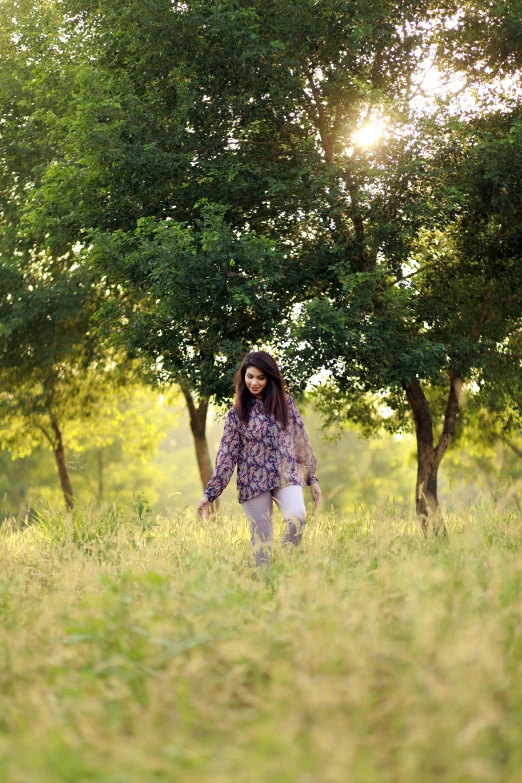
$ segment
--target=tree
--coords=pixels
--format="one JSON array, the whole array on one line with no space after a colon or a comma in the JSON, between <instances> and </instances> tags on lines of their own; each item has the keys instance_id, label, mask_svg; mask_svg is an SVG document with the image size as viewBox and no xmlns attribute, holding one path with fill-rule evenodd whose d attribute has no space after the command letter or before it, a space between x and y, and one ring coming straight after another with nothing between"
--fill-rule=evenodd
<instances>
[{"instance_id":1,"label":"tree","mask_svg":"<svg viewBox=\"0 0 522 783\"><path fill-rule=\"evenodd\" d=\"M103 300L103 292L80 265L53 264L41 259L31 267L24 265L21 270L15 263L0 257L0 444L16 456L26 456L37 446L45 444L52 449L66 505L72 509L74 505L74 493L67 461L66 448L68 442L77 445L88 427L93 427L94 435L89 439L105 443L114 439L114 432L108 431L107 420L120 427L116 410L120 388L136 382L140 370L135 363L113 350L97 330L93 319Z\"/></svg>"},{"instance_id":2,"label":"tree","mask_svg":"<svg viewBox=\"0 0 522 783\"><path fill-rule=\"evenodd\" d=\"M512 104L496 112L487 98L473 111L472 123L452 93L430 104L430 117L414 106L423 92L420 65L438 52L441 67L464 58L466 84L486 89L488 76L475 69L480 47L470 44L453 6L443 2L358 3L335 0L299 0L243 3L233 0L172 5L164 0L108 0L85 7L72 4L67 43L74 87L55 127L58 150L30 199L30 230L55 236L62 250L95 231L96 264L116 275L114 284L144 295L143 348L153 357L165 356L162 305L154 275L167 267L161 245L177 254L190 234L197 257L206 258L201 274L231 282L223 261L203 246L205 216L198 205L204 197L221 216L220 240L233 260L234 241L249 239L255 256L258 241L280 259L280 274L258 277L270 289L280 313L267 324L273 340L279 328L281 353L293 339L288 366L293 382L303 384L317 371L328 369L339 408L372 427L380 414L361 402L366 394L389 405L388 427L415 426L418 445L417 507L425 529L430 514L437 518L437 473L454 433L463 383L483 377L500 346L518 330L519 294L513 283L518 273L518 166L511 166L510 153L519 146L518 118ZM232 306L236 347L241 343L239 328L261 309L247 288L224 284L211 328L221 331ZM207 356L200 336L192 345L196 362L206 362L211 376L229 377L237 356L223 343ZM385 127L384 137L374 146L363 144L369 121ZM137 308L130 329L135 340L143 322ZM182 268L169 271L167 289L174 304L172 283ZM190 253L178 254L182 267L191 275ZM477 231L487 252L473 247ZM435 446L434 424L441 421L441 434ZM134 232L144 218L145 238ZM258 276L245 259L245 274ZM142 265L133 249L148 256Z\"/></svg>"},{"instance_id":3,"label":"tree","mask_svg":"<svg viewBox=\"0 0 522 783\"><path fill-rule=\"evenodd\" d=\"M59 155L55 119L63 116L69 90L65 83L69 72L63 65L64 46L53 46L57 18L50 3L41 3L41 15L34 15L33 3L7 2L0 30L0 45L3 56L0 66L0 91L2 95L3 113L0 129L0 155L2 162L0 177L0 405L3 414L0 436L2 443L16 455L29 454L36 445L44 442L52 448L66 505L74 507L74 495L67 463L64 427L68 428L72 441L71 425L88 420L94 426L101 422L100 410L119 383L136 380L136 363L129 362L121 352L110 347L93 320L106 295L105 289L88 270L80 268L77 253L71 246L65 247L56 228L41 235L31 229L31 211L34 206L34 195L42 185L45 174Z\"/></svg>"},{"instance_id":4,"label":"tree","mask_svg":"<svg viewBox=\"0 0 522 783\"><path fill-rule=\"evenodd\" d=\"M518 162L522 141L520 120L516 112L497 112L471 124L461 125L452 140L455 169L449 167L445 188L454 204L442 229L419 232L410 253L408 274L396 275L383 258L370 276L347 275L344 293L310 303L301 318L297 337L309 347L300 356L309 365L330 369L333 386L344 401L343 412L361 421L369 430L384 423L389 430L407 425L406 414L413 416L418 445L417 507L425 528L429 514L437 512L437 471L455 433L463 386L470 386L468 397L488 395L502 415L508 391L521 383L521 357L509 347L520 339L521 319L522 233L520 191L522 172ZM339 395L330 394L323 402L331 417L339 417ZM394 413L383 421L378 410L385 404ZM437 442L433 434L436 421L442 422ZM409 405L405 409L402 391Z\"/></svg>"},{"instance_id":5,"label":"tree","mask_svg":"<svg viewBox=\"0 0 522 783\"><path fill-rule=\"evenodd\" d=\"M367 426L382 422L365 407L361 414L361 396L370 393L394 412L387 425L402 427L413 418L418 444L417 508L425 530L430 514L438 526L437 471L454 435L463 384L468 381L479 383L497 367L496 382L500 388L514 365L502 347L520 328L520 170L518 163L521 138L517 108L504 99L504 107L494 111L500 93L490 93L476 111L471 125L450 93L432 118L414 113L412 99L422 88L414 83L422 56L438 45L443 52L450 7L444 5L375 3L370 10L353 3L261 3L239 10L234 3L194 3L186 10L187 24L193 24L194 60L206 99L211 104L218 96L235 119L236 150L228 158L237 178L251 171L256 147L271 148L271 190L265 192L273 214L253 204L249 220L266 234L281 232L306 271L302 278L303 301L309 300L301 315L288 368L304 382L313 374L328 369L335 389L333 404L338 411L340 398L346 400L345 412L364 419ZM371 115L386 120L387 135L373 150L356 141L356 133ZM291 219L305 229L299 242ZM300 161L289 178L288 158ZM437 443L434 437L434 419L442 422ZM470 67L467 82L477 81L477 70Z\"/></svg>"},{"instance_id":6,"label":"tree","mask_svg":"<svg viewBox=\"0 0 522 783\"><path fill-rule=\"evenodd\" d=\"M272 241L255 232L246 219L255 185L259 205L262 191L255 177L235 183L233 173L219 157L230 146L233 123L207 112L196 73L191 79L187 49L191 33L169 3L155 0L146 4L113 0L78 10L72 2L70 19L56 18L54 38L67 74L63 81L69 88L68 101L56 100L47 133L56 141L50 161L43 161L44 173L28 195L26 231L38 243L46 242L54 254L65 254L79 242L84 245L83 262L96 264L97 273L113 293L114 308L105 307L103 315L109 329L151 361L157 377L179 383L186 398L202 481L205 486L212 471L205 434L206 418L210 398L220 402L231 397L233 373L242 356L252 345L264 343L288 306L300 296L295 261L284 262L282 249L276 253Z\"/></svg>"}]
</instances>

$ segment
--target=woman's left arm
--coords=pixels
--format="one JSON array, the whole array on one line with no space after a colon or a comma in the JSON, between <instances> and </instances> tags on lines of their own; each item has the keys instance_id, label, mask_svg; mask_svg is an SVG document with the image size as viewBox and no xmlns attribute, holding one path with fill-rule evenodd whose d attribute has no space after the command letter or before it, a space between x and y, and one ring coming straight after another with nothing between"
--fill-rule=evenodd
<instances>
[{"instance_id":1,"label":"woman's left arm","mask_svg":"<svg viewBox=\"0 0 522 783\"><path fill-rule=\"evenodd\" d=\"M297 460L304 475L306 484L310 485L311 491L316 508L322 495L316 475L316 460L311 447L304 425L302 418L293 399L289 396L289 406L293 429L293 438L296 456Z\"/></svg>"}]
</instances>

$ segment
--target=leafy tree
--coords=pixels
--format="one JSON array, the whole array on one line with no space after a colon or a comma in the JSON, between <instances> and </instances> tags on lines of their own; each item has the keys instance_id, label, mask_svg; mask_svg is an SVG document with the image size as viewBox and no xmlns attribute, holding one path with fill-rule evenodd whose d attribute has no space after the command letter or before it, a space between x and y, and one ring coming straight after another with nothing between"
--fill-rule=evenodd
<instances>
[{"instance_id":1,"label":"leafy tree","mask_svg":"<svg viewBox=\"0 0 522 783\"><path fill-rule=\"evenodd\" d=\"M206 378L230 378L239 344L265 339L280 326L282 352L293 338L287 367L294 382L304 384L316 371L329 370L336 410L363 421L369 429L382 425L378 405L389 406L388 428L415 425L418 448L417 507L425 528L429 514L437 511L437 469L454 435L463 384L496 377L500 387L513 366L503 349L519 328L519 167L512 161L521 141L516 106L493 111L487 100L468 117L453 97L431 103L433 117L415 111L414 99L423 95L418 76L422 60L438 51L441 64L462 60L468 81L482 90L489 76L475 68L480 52L463 31L462 12L443 2L365 3L301 0L244 3L233 0L172 5L164 0L105 0L85 7L71 4L66 40L69 94L52 123L56 151L29 200L28 221L32 234L52 237L55 253L64 253L81 237L94 243L95 262L112 276L110 283L142 296L129 319L131 339L153 358L162 356L166 374L180 368L194 378L190 393L221 395L226 381L207 391ZM212 318L204 324L209 343L190 333L190 309L176 296L174 281L183 287L197 269L193 284L219 281L219 299L212 304L203 285L202 309L193 308L198 322L211 304ZM368 121L385 123L385 136L373 147L360 142ZM258 277L253 260L261 249L280 261L280 269L266 263ZM266 302L267 319L261 324L262 299L251 294L257 283L271 293ZM241 244L240 276L235 282L226 269L237 252ZM211 209L219 243L207 249ZM175 323L188 349L174 352ZM233 334L232 345L214 337ZM197 207L203 197L211 207ZM298 324L292 327L299 301ZM436 444L434 426L441 430Z\"/></svg>"},{"instance_id":2,"label":"leafy tree","mask_svg":"<svg viewBox=\"0 0 522 783\"><path fill-rule=\"evenodd\" d=\"M361 245L357 179L346 171L340 176L332 157L337 137L348 144L351 132L373 105L403 94L417 65L428 3L381 4L371 9L348 2L244 4L231 1L174 6L164 0L106 0L86 6L68 3L69 21L57 24L59 57L68 56L69 75L63 82L75 86L51 123L57 151L31 196L30 228L34 234L52 238L54 252L66 252L86 231L95 231L96 266L112 276L108 282L145 296L127 318L132 342L155 360L161 356L163 376L179 381L185 390L204 484L211 468L205 456L204 427L208 399L230 396L232 373L243 350L267 340L277 323L285 320L295 303L338 284L335 264L347 254L365 268ZM171 283L194 272L190 253L177 253L186 270L168 269L164 252L181 240L181 228L196 238L192 251L202 256L197 282L208 284L202 301L178 297ZM205 250L209 212L197 208L203 196L220 217L220 249ZM136 247L135 225L141 233L140 248L149 258L141 264L121 234L108 246L102 235L125 231ZM159 263L167 296L164 303L153 276ZM353 206L340 211L339 202L349 191ZM184 340L169 342L177 327ZM329 92L324 106L318 82ZM348 224L353 216L358 228L353 236ZM255 265L261 249L265 256L261 269ZM210 283L220 296L209 296ZM195 319L205 324L194 332ZM280 257L279 269L269 258ZM151 254L151 237L158 248ZM158 224L153 235L150 218ZM166 303L172 310L165 321ZM238 254L243 258L232 272ZM336 97L338 109L328 105Z\"/></svg>"},{"instance_id":3,"label":"leafy tree","mask_svg":"<svg viewBox=\"0 0 522 783\"><path fill-rule=\"evenodd\" d=\"M92 428L91 443L104 444L114 439L114 428L122 427L116 404L119 387L135 382L139 371L136 364L114 351L96 329L93 317L103 301L104 294L81 266L45 263L40 260L31 267L20 268L2 256L0 266L0 408L1 412L0 443L18 457L27 455L43 443L52 448L65 501L71 509L74 505L74 494L66 457L66 443L78 445L86 429Z\"/></svg>"},{"instance_id":4,"label":"leafy tree","mask_svg":"<svg viewBox=\"0 0 522 783\"><path fill-rule=\"evenodd\" d=\"M75 503L84 507L91 504L126 505L143 497L157 509L160 498L162 508L168 507L186 492L186 483L192 483L195 496L198 491L195 479L197 469L187 471L187 452L190 446L182 453L176 436L180 428L184 402L181 395L153 389L148 385L127 383L124 387L115 388L114 393L102 399L88 420L77 417L63 423L67 450L67 464L75 494ZM21 457L18 451L0 450L1 475L0 492L3 499L0 516L13 517L20 523L34 518L43 504L55 505L63 494L56 481L56 463L48 443L42 442L42 446L35 446L29 455ZM186 439L190 439L189 427Z\"/></svg>"},{"instance_id":5,"label":"leafy tree","mask_svg":"<svg viewBox=\"0 0 522 783\"><path fill-rule=\"evenodd\" d=\"M48 138L54 140L49 160L41 159L42 174L27 193L25 236L48 246L54 255L66 254L80 241L85 246L84 263L95 262L97 270L112 291L114 306L104 308L102 323L151 361L161 379L179 382L187 402L202 481L205 485L212 471L205 434L208 401L230 399L233 373L242 355L255 344L265 342L286 310L300 297L301 273L299 262L253 227L252 189L254 185L259 210L264 200L263 184L255 181L263 170L267 181L266 160L256 160L254 176L236 181L223 155L231 146L234 122L208 111L197 73L191 78L191 28L169 3L156 1L142 4L112 0L80 9L70 2L69 22L56 10L53 30L48 31L48 49L57 48L56 67L65 74L61 83L69 99L61 93L46 116ZM44 89L46 77L42 67L27 89L37 98Z\"/></svg>"},{"instance_id":6,"label":"leafy tree","mask_svg":"<svg viewBox=\"0 0 522 783\"><path fill-rule=\"evenodd\" d=\"M101 410L120 382L136 379L136 368L111 347L96 329L92 319L104 298L104 286L94 282L92 274L78 266L77 256L71 247L65 252L60 251L59 233L55 230L39 236L31 230L30 219L34 193L41 187L47 167L51 166L58 156L54 119L63 115L69 92L66 82L68 73L62 58L64 47L56 46L56 15L51 3L44 2L37 9L42 13L34 14L34 4L16 0L4 4L0 30L0 87L3 109L0 131L0 303L0 406L3 412L0 440L15 455L28 455L39 443L46 443L53 451L65 500L69 507L73 507L73 491L66 456L66 442L74 443L80 421L98 428L103 421Z\"/></svg>"},{"instance_id":7,"label":"leafy tree","mask_svg":"<svg viewBox=\"0 0 522 783\"><path fill-rule=\"evenodd\" d=\"M3 240L29 253L33 247L44 247L53 258L65 257L83 243L87 265L94 258L98 272L113 295L113 307L106 306L97 326L147 357L160 380L178 381L186 398L202 482L206 484L212 471L206 438L206 421L210 397L220 400L231 395L232 368L251 345L264 339L280 306L270 305L268 273L273 285L281 274L271 245L247 229L238 234L225 218L228 207L202 202L202 183L213 181L196 162L205 132L190 134L190 100L175 68L180 58L171 35L178 21L169 2L153 2L146 5L116 1L79 9L69 3L70 18L60 4L49 7L47 16L39 23L30 23L23 8L7 36L25 97L21 114L15 100L2 146L7 172L3 187ZM39 140L30 157L17 153L27 147L33 132ZM222 181L213 191L221 197L220 188L233 179L222 172ZM16 198L9 189L9 178L21 184ZM221 130L220 144L228 144L227 128ZM5 71L5 91L12 89Z\"/></svg>"},{"instance_id":8,"label":"leafy tree","mask_svg":"<svg viewBox=\"0 0 522 783\"><path fill-rule=\"evenodd\" d=\"M450 95L432 118L413 112L414 79L421 55L434 45L443 51L450 6L374 4L371 9L352 3L272 3L241 8L225 1L209 8L205 3L192 3L185 15L196 42L193 65L208 103L221 100L235 120L236 149L226 159L238 179L251 173L256 148L265 145L271 149L271 188L264 192L273 214L253 203L250 219L262 232L283 234L304 269L302 294L309 301L301 314L288 369L304 382L314 373L327 369L333 382L335 413L344 398L344 412L375 428L383 423L368 404L361 404L367 394L392 410L387 426L402 428L413 418L418 445L417 508L426 529L429 514L437 518L437 471L454 435L463 385L467 382L484 383L486 378L501 389L514 365L504 347L520 330L520 123L516 106L491 110L498 93L477 107L472 124ZM387 120L387 136L373 149L356 142L355 133L372 114ZM469 65L468 84L477 79L477 70ZM300 162L289 175L288 159ZM440 433L435 441L434 422L440 421Z\"/></svg>"},{"instance_id":9,"label":"leafy tree","mask_svg":"<svg viewBox=\"0 0 522 783\"><path fill-rule=\"evenodd\" d=\"M347 274L342 294L310 303L301 318L297 338L308 346L299 356L306 366L330 369L333 390L323 400L331 419L340 416L339 391L344 404L340 410L365 424L367 431L384 424L389 430L402 429L413 416L418 448L417 508L426 525L427 516L437 510L437 472L455 431L463 387L466 383L483 398L496 399L496 409L501 415L506 410L508 391L520 386L521 374L520 362L509 346L520 339L522 292L519 285L522 276L520 187L522 171L518 164L522 140L520 119L516 113L496 113L484 119L458 128L459 136L451 138L456 169L449 169L444 191L448 214L443 229L418 232L409 252L408 273L394 271L383 254L370 275ZM385 404L393 414L383 419L379 412ZM441 422L437 440L434 432L437 422Z\"/></svg>"}]
</instances>

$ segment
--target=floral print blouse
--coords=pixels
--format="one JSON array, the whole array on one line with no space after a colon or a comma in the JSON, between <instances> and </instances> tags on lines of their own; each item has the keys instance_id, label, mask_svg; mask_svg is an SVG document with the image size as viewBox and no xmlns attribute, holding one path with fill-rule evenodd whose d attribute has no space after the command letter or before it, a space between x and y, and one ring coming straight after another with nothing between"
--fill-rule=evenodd
<instances>
[{"instance_id":1,"label":"floral print blouse","mask_svg":"<svg viewBox=\"0 0 522 783\"><path fill-rule=\"evenodd\" d=\"M288 427L284 430L282 425L266 414L262 400L253 399L248 425L241 423L234 409L230 409L227 415L222 438L216 459L215 470L204 491L211 503L224 491L237 464L237 485L239 502L243 503L271 489L293 485L305 486L317 481L315 474L316 462L300 415L293 399L287 394L290 418Z\"/></svg>"}]
</instances>

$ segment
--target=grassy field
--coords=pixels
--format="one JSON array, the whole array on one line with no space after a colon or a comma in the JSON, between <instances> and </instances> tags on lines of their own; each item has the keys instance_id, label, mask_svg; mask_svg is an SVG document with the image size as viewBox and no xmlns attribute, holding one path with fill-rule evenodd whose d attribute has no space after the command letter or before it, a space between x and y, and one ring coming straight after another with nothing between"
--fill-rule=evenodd
<instances>
[{"instance_id":1,"label":"grassy field","mask_svg":"<svg viewBox=\"0 0 522 783\"><path fill-rule=\"evenodd\" d=\"M423 540L415 525L377 515L372 519L313 515L301 551L287 554L276 547L270 575L253 580L244 520L237 514L197 523L190 514L154 519L138 504L133 510L79 511L75 519L44 512L40 523L20 533L1 527L0 779L5 783L58 783L66 782L146 783L150 781L228 783L294 783L468 781L522 782L522 519L513 512L501 516L479 509L462 518L450 518L448 540Z\"/></svg>"}]
</instances>

